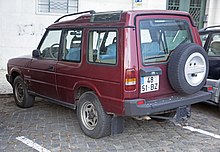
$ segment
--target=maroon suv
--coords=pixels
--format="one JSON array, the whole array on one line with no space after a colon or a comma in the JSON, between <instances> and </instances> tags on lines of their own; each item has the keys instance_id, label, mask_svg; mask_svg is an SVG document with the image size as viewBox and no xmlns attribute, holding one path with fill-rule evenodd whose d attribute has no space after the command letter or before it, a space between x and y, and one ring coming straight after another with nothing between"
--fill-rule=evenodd
<instances>
[{"instance_id":1,"label":"maroon suv","mask_svg":"<svg viewBox=\"0 0 220 152\"><path fill-rule=\"evenodd\" d=\"M34 98L38 96L60 104L77 110L77 115L79 122L81 128L85 134L93 138L98 138L123 131L123 116L130 116L141 119L146 117L165 116L175 113L175 118L181 120L189 116L191 104L197 103L211 98L211 94L200 90L203 88L207 78L208 68L207 54L200 45L202 44L196 27L192 19L188 13L182 12L166 11L162 11L128 11L95 13L94 11L89 11L66 15L60 18L53 24L48 27L37 49L32 52L32 56L25 56L8 60L8 70L7 79L13 87L14 95L16 104L20 107L25 108L33 106ZM73 20L64 21L60 21L63 17L82 14L83 15Z\"/></svg>"}]
</instances>

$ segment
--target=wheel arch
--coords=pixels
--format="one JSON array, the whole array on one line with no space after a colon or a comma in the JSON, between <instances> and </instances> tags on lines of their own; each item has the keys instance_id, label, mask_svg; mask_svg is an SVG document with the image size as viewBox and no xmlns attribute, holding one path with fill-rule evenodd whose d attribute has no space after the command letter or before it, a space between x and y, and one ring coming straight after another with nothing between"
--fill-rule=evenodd
<instances>
[{"instance_id":1,"label":"wheel arch","mask_svg":"<svg viewBox=\"0 0 220 152\"><path fill-rule=\"evenodd\" d=\"M14 68L10 70L12 71L10 72L12 84L13 86L14 81L17 76L21 76L23 79L23 76L21 72L18 68Z\"/></svg>"},{"instance_id":2,"label":"wheel arch","mask_svg":"<svg viewBox=\"0 0 220 152\"><path fill-rule=\"evenodd\" d=\"M77 82L73 88L74 92L74 99L76 107L79 101L80 96L84 93L90 91L92 91L98 96L99 100L101 96L100 92L99 92L97 87L93 84L89 82L83 81L79 81L81 82ZM101 101L100 99L100 102L102 105Z\"/></svg>"}]
</instances>

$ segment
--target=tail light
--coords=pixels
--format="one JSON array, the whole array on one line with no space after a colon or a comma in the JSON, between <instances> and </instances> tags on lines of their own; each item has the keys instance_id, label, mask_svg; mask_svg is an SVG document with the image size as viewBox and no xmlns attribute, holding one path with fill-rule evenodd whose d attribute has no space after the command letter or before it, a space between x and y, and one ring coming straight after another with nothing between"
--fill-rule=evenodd
<instances>
[{"instance_id":1,"label":"tail light","mask_svg":"<svg viewBox=\"0 0 220 152\"><path fill-rule=\"evenodd\" d=\"M143 100L139 100L141 101L137 101L137 105L141 105L145 104L145 101Z\"/></svg>"},{"instance_id":2,"label":"tail light","mask_svg":"<svg viewBox=\"0 0 220 152\"><path fill-rule=\"evenodd\" d=\"M210 92L214 90L213 86L211 85L205 85L202 89L203 91Z\"/></svg>"},{"instance_id":3,"label":"tail light","mask_svg":"<svg viewBox=\"0 0 220 152\"><path fill-rule=\"evenodd\" d=\"M132 91L136 90L136 88L137 80L135 74L136 76L136 72L135 69L127 69L125 75L125 90L128 91Z\"/></svg>"},{"instance_id":4,"label":"tail light","mask_svg":"<svg viewBox=\"0 0 220 152\"><path fill-rule=\"evenodd\" d=\"M209 91L212 91L214 89L212 88L214 87L211 86L207 87L208 92Z\"/></svg>"}]
</instances>

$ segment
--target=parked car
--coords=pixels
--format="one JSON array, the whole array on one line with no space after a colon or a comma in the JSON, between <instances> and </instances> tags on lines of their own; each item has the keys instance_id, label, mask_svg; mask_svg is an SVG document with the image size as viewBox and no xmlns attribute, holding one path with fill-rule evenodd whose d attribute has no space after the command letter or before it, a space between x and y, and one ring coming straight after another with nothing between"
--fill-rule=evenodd
<instances>
[{"instance_id":1,"label":"parked car","mask_svg":"<svg viewBox=\"0 0 220 152\"><path fill-rule=\"evenodd\" d=\"M25 56L8 60L8 69L7 80L12 84L16 104L20 107L25 108L33 106L35 96L42 97L54 102L77 110L78 123L85 134L93 138L100 138L112 134L121 133L123 130L123 116L127 116L134 117L139 119L161 115L165 116L176 113L174 118L179 121L183 120L190 116L190 105L207 100L211 98L211 93L200 90L204 87L208 73L208 57L206 52L201 46L201 41L196 27L190 15L186 12L162 11L126 11L96 13L93 11L89 11L66 15L60 18L53 24L48 27L37 49L32 52L32 56ZM68 16L78 15L85 14L75 19L64 21L59 21Z\"/></svg>"},{"instance_id":2,"label":"parked car","mask_svg":"<svg viewBox=\"0 0 220 152\"><path fill-rule=\"evenodd\" d=\"M209 71L208 75L207 84L212 86L213 88L213 95L210 101L215 104L220 106L219 102L220 86L220 25L216 25L218 26L210 26L199 30L200 38L201 38L204 49L208 52L209 67Z\"/></svg>"}]
</instances>

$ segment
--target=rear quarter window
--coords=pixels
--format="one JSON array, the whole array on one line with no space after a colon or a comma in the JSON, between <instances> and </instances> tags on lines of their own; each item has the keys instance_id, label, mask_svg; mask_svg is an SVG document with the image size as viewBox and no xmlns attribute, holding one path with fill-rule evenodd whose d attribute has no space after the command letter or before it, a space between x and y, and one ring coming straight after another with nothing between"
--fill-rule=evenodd
<instances>
[{"instance_id":1,"label":"rear quarter window","mask_svg":"<svg viewBox=\"0 0 220 152\"><path fill-rule=\"evenodd\" d=\"M89 34L89 38L88 57L88 61L91 63L104 64L115 65L117 62L117 31L101 30L98 30L94 31L90 31Z\"/></svg>"}]
</instances>

